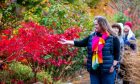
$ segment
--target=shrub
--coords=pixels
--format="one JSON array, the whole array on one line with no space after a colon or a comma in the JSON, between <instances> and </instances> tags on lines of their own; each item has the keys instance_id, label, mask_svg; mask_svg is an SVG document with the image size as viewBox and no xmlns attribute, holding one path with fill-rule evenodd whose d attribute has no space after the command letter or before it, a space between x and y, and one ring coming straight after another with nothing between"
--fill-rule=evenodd
<instances>
[{"instance_id":1,"label":"shrub","mask_svg":"<svg viewBox=\"0 0 140 84\"><path fill-rule=\"evenodd\" d=\"M37 77L38 81L50 83L54 82L53 81L51 76L48 72L42 71L37 73Z\"/></svg>"},{"instance_id":2,"label":"shrub","mask_svg":"<svg viewBox=\"0 0 140 84\"><path fill-rule=\"evenodd\" d=\"M24 65L19 62L13 62L9 64L9 69L15 74L11 75L11 78L13 78L25 81L30 80L32 79L34 74L33 73L31 67L30 67L26 65Z\"/></svg>"},{"instance_id":3,"label":"shrub","mask_svg":"<svg viewBox=\"0 0 140 84\"><path fill-rule=\"evenodd\" d=\"M60 78L62 74L60 72L64 71L64 67L72 63L72 60L77 53L78 49L73 47L74 46L63 45L57 42L61 39L59 38L63 38L71 40L79 37L78 33L80 32L80 28L76 27L69 28L66 30L65 30L63 34L55 34L53 30L52 29L48 29L45 27L33 22L29 22L27 23L23 23L21 28L18 29L18 34L14 35L10 33L6 33L6 34L10 34L12 37L3 38L0 43L0 51L2 54L3 55L8 57L5 60L9 62L14 60L19 61L23 61L21 60L26 59L28 64L31 64L31 66L30 66L33 72L35 77L36 77L36 75L38 67L40 67L40 68L45 66L46 68L50 69L50 72L53 67L53 72L52 77ZM57 72L55 71L57 68ZM6 55L5 53L6 51Z\"/></svg>"}]
</instances>

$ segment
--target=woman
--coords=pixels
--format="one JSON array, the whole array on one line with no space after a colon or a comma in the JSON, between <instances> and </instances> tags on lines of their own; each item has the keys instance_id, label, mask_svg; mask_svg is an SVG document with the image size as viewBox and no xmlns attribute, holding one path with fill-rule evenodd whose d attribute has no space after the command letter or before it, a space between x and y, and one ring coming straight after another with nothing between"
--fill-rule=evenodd
<instances>
[{"instance_id":1,"label":"woman","mask_svg":"<svg viewBox=\"0 0 140 84\"><path fill-rule=\"evenodd\" d=\"M136 39L134 34L131 29L132 27L132 23L130 22L126 22L124 26L124 35L123 39L124 39L125 46L127 46L131 48L131 50L136 51Z\"/></svg>"},{"instance_id":2,"label":"woman","mask_svg":"<svg viewBox=\"0 0 140 84\"><path fill-rule=\"evenodd\" d=\"M120 62L122 62L122 60L121 60L124 53L124 46L123 33L123 24L121 23L116 23L112 25L112 28L114 32L115 32L118 37L119 38L121 51L120 56Z\"/></svg>"},{"instance_id":3,"label":"woman","mask_svg":"<svg viewBox=\"0 0 140 84\"><path fill-rule=\"evenodd\" d=\"M123 66L123 60L124 50L124 46L123 33L123 24L121 23L116 23L112 25L112 28L114 32L115 32L119 39L120 43L120 49L121 53L120 51L120 57L119 62L121 63L118 63L118 67L116 69L116 80L115 80L117 84L123 84L123 76L122 69L124 72L123 68L124 64Z\"/></svg>"},{"instance_id":4,"label":"woman","mask_svg":"<svg viewBox=\"0 0 140 84\"><path fill-rule=\"evenodd\" d=\"M61 41L58 41L62 44L71 44L75 46L82 47L87 47L88 52L87 61L87 69L90 75L90 78L91 84L114 84L115 75L115 71L114 69L117 64L118 60L119 60L120 52L120 44L119 40L116 36L111 29L111 28L108 22L105 18L101 16L97 16L96 18L95 16L94 22L95 28L95 32L87 37L80 41L75 41L62 39Z\"/></svg>"}]
</instances>

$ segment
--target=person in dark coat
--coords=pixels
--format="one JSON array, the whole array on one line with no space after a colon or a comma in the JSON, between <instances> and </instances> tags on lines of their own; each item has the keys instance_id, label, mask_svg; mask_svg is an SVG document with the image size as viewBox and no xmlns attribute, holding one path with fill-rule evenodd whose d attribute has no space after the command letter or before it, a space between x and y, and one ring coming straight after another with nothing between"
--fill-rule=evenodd
<instances>
[{"instance_id":1,"label":"person in dark coat","mask_svg":"<svg viewBox=\"0 0 140 84\"><path fill-rule=\"evenodd\" d=\"M112 28L113 30L117 35L119 39L120 43L120 49L121 47L120 52L121 50L120 57L120 62L122 62L122 60L124 53L124 46L123 33L123 28L124 30L123 25L122 23L116 23L112 25Z\"/></svg>"},{"instance_id":2,"label":"person in dark coat","mask_svg":"<svg viewBox=\"0 0 140 84\"><path fill-rule=\"evenodd\" d=\"M59 42L59 43L64 44L70 44L79 47L87 47L87 52L88 54L87 58L87 62L86 67L87 65L87 71L89 72L90 76L90 83L93 84L114 84L115 74L115 68L118 62L120 54L120 44L119 40L117 36L112 30L108 22L105 17L101 16L96 16L94 20L94 28L93 33L86 37L82 40L76 41L78 40L71 40L61 39Z\"/></svg>"}]
</instances>

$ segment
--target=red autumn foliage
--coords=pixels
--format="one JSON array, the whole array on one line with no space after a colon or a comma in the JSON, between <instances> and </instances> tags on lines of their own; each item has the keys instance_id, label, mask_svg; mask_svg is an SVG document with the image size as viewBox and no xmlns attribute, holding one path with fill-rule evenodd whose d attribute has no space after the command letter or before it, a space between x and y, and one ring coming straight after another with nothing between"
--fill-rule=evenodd
<instances>
[{"instance_id":1,"label":"red autumn foliage","mask_svg":"<svg viewBox=\"0 0 140 84\"><path fill-rule=\"evenodd\" d=\"M5 30L2 30L2 33L6 35L11 35L12 33L12 28L9 28Z\"/></svg>"},{"instance_id":2,"label":"red autumn foliage","mask_svg":"<svg viewBox=\"0 0 140 84\"><path fill-rule=\"evenodd\" d=\"M72 62L70 61L68 61L67 57L69 56L73 57L75 56L77 52L77 48L70 48L73 46L63 45L57 42L61 39L59 38L72 39L79 38L79 36L80 28L76 27L69 28L62 34L55 34L54 31L55 30L49 29L36 23L32 22L24 22L26 23L22 23L22 27L18 29L18 34L16 35L11 36L13 37L7 38L7 37L2 35L1 37L0 46L0 53L2 53L0 57L6 55L6 61L10 62L11 61L16 60L20 60L25 61L25 59L29 60L31 59L35 62L42 63L40 64L44 63L47 65L49 65L60 66L64 64L68 64ZM4 30L6 31L6 35L13 34L8 30ZM45 57L46 59L43 58Z\"/></svg>"}]
</instances>

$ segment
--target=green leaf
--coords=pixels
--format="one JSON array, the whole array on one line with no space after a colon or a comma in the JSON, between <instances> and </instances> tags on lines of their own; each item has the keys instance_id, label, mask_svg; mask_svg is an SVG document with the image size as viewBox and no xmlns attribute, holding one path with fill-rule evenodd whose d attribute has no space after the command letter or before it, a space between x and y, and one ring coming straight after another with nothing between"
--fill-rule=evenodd
<instances>
[{"instance_id":1,"label":"green leaf","mask_svg":"<svg viewBox=\"0 0 140 84\"><path fill-rule=\"evenodd\" d=\"M42 22L46 27L48 19L46 16L45 18L43 18Z\"/></svg>"},{"instance_id":2,"label":"green leaf","mask_svg":"<svg viewBox=\"0 0 140 84\"><path fill-rule=\"evenodd\" d=\"M58 11L58 15L60 18L64 18L65 12L64 10L60 10L62 11Z\"/></svg>"},{"instance_id":3,"label":"green leaf","mask_svg":"<svg viewBox=\"0 0 140 84\"><path fill-rule=\"evenodd\" d=\"M75 0L66 0L70 3L74 3Z\"/></svg>"},{"instance_id":4,"label":"green leaf","mask_svg":"<svg viewBox=\"0 0 140 84\"><path fill-rule=\"evenodd\" d=\"M51 55L48 55L44 56L44 58L45 60L51 58Z\"/></svg>"}]
</instances>

